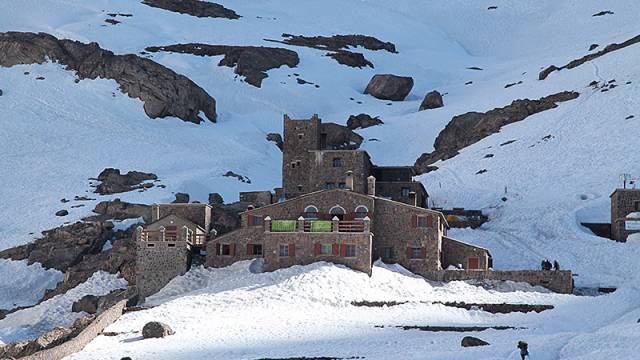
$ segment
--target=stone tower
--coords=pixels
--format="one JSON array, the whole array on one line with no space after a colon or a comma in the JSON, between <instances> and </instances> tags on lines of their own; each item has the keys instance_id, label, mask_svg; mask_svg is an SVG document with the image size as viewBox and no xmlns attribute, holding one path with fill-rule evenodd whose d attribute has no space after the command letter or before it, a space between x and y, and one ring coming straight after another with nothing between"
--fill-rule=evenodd
<instances>
[{"instance_id":1,"label":"stone tower","mask_svg":"<svg viewBox=\"0 0 640 360\"><path fill-rule=\"evenodd\" d=\"M630 234L640 232L640 221L635 219L637 217L630 217L630 214L634 214L640 212L640 189L616 189L611 195L611 235L612 239L621 242L626 242L627 238Z\"/></svg>"},{"instance_id":2,"label":"stone tower","mask_svg":"<svg viewBox=\"0 0 640 360\"><path fill-rule=\"evenodd\" d=\"M284 114L284 127L282 177L283 181L284 197L289 199L315 190L310 188L309 179L309 175L308 150L322 150L321 120L315 113L310 119L294 120Z\"/></svg>"}]
</instances>

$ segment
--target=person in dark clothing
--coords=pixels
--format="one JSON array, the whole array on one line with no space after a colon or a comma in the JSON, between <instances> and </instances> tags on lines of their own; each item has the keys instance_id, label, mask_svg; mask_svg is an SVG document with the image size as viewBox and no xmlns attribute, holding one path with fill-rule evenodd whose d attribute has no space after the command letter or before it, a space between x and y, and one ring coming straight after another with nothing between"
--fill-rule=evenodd
<instances>
[{"instance_id":1,"label":"person in dark clothing","mask_svg":"<svg viewBox=\"0 0 640 360\"><path fill-rule=\"evenodd\" d=\"M517 346L520 351L521 359L523 360L529 355L528 350L528 345L527 343L523 341L519 341Z\"/></svg>"},{"instance_id":2,"label":"person in dark clothing","mask_svg":"<svg viewBox=\"0 0 640 360\"><path fill-rule=\"evenodd\" d=\"M551 270L552 268L552 264L548 259L544 259L542 263L542 269L545 270Z\"/></svg>"},{"instance_id":3,"label":"person in dark clothing","mask_svg":"<svg viewBox=\"0 0 640 360\"><path fill-rule=\"evenodd\" d=\"M560 268L559 264L557 260L554 260L553 265L553 270L560 270Z\"/></svg>"}]
</instances>

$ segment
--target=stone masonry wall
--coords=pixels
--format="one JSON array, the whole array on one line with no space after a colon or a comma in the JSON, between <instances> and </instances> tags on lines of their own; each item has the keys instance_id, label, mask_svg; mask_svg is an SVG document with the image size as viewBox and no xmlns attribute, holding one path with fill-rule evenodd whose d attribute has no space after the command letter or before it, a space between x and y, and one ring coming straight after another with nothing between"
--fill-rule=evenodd
<instances>
[{"instance_id":1,"label":"stone masonry wall","mask_svg":"<svg viewBox=\"0 0 640 360\"><path fill-rule=\"evenodd\" d=\"M611 231L612 239L617 241L626 242L628 234L640 232L640 230L626 230L625 225L625 218L629 213L640 211L640 189L617 189L611 196Z\"/></svg>"},{"instance_id":2,"label":"stone masonry wall","mask_svg":"<svg viewBox=\"0 0 640 360\"><path fill-rule=\"evenodd\" d=\"M177 216L188 220L202 227L208 232L211 219L211 206L204 204L190 203L192 204L168 204L152 205L152 221L155 221L168 215L173 214Z\"/></svg>"},{"instance_id":3,"label":"stone masonry wall","mask_svg":"<svg viewBox=\"0 0 640 360\"><path fill-rule=\"evenodd\" d=\"M573 281L571 271L567 270L554 271L532 270L500 271L475 271L471 270L461 271L451 271L444 270L440 271L420 273L423 277L436 281L444 282L464 280L497 280L504 281L508 280L518 282L525 282L535 286L542 286L558 293L571 294L573 291Z\"/></svg>"},{"instance_id":4,"label":"stone masonry wall","mask_svg":"<svg viewBox=\"0 0 640 360\"><path fill-rule=\"evenodd\" d=\"M239 229L209 241L206 245L207 256L206 257L206 265L210 267L226 267L238 261L247 260L262 257L262 255L255 255L248 253L248 245L262 245L264 250L264 236L265 238L264 227L251 227ZM216 244L227 244L235 246L234 252L234 256L225 256L216 254Z\"/></svg>"},{"instance_id":5,"label":"stone masonry wall","mask_svg":"<svg viewBox=\"0 0 640 360\"><path fill-rule=\"evenodd\" d=\"M157 292L176 276L183 275L189 269L191 262L191 249L187 242L183 241L172 242L164 241L137 241L136 274L136 285L142 299ZM172 244L176 246L171 247Z\"/></svg>"},{"instance_id":6,"label":"stone masonry wall","mask_svg":"<svg viewBox=\"0 0 640 360\"><path fill-rule=\"evenodd\" d=\"M442 242L443 262L442 267L446 269L448 266L452 265L456 266L461 263L464 269L468 269L468 259L472 257L477 257L479 260L479 269L488 269L489 263L489 252L485 249L461 242L455 240L444 236Z\"/></svg>"},{"instance_id":7,"label":"stone masonry wall","mask_svg":"<svg viewBox=\"0 0 640 360\"><path fill-rule=\"evenodd\" d=\"M309 176L308 150L320 150L320 120L316 115L308 120L293 120L285 115L284 122L283 155L282 174L284 194L287 199L296 197L311 191L308 184ZM297 187L301 184L301 188Z\"/></svg>"},{"instance_id":8,"label":"stone masonry wall","mask_svg":"<svg viewBox=\"0 0 640 360\"><path fill-rule=\"evenodd\" d=\"M371 164L368 156L366 152L357 150L321 150L317 151L309 151L307 161L309 165L307 176L309 180L309 187L310 191L324 190L327 183L333 183L337 186L341 183L345 183L347 170L353 172L354 191L363 194L367 193L367 178L370 174L371 170ZM333 167L333 159L340 159L340 167Z\"/></svg>"},{"instance_id":9,"label":"stone masonry wall","mask_svg":"<svg viewBox=\"0 0 640 360\"><path fill-rule=\"evenodd\" d=\"M413 206L415 201L419 207L427 207L428 203L428 197L420 183L412 181L408 182L390 182L376 181L376 196L384 197ZM402 188L409 188L411 192L416 192L416 200L409 197L402 196Z\"/></svg>"}]
</instances>

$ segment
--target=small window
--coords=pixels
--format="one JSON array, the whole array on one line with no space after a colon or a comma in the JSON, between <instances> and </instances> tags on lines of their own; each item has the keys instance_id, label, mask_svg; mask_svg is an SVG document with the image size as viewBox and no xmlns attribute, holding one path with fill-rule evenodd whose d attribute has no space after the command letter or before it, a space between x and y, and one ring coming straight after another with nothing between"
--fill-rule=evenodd
<instances>
[{"instance_id":1,"label":"small window","mask_svg":"<svg viewBox=\"0 0 640 360\"><path fill-rule=\"evenodd\" d=\"M411 257L409 258L414 259L420 259L421 257L421 248L411 248L411 254L410 252Z\"/></svg>"},{"instance_id":2,"label":"small window","mask_svg":"<svg viewBox=\"0 0 640 360\"><path fill-rule=\"evenodd\" d=\"M228 244L222 244L221 247L221 255L224 256L230 256L231 254L231 246Z\"/></svg>"},{"instance_id":3,"label":"small window","mask_svg":"<svg viewBox=\"0 0 640 360\"><path fill-rule=\"evenodd\" d=\"M299 167L301 165L301 161L300 160L296 160L296 165Z\"/></svg>"},{"instance_id":4,"label":"small window","mask_svg":"<svg viewBox=\"0 0 640 360\"><path fill-rule=\"evenodd\" d=\"M368 208L362 205L358 206L357 206L355 210L355 219L359 219L359 220L363 219L367 216L368 212Z\"/></svg>"},{"instance_id":5,"label":"small window","mask_svg":"<svg viewBox=\"0 0 640 360\"><path fill-rule=\"evenodd\" d=\"M635 201L634 204L634 210L636 211L640 211L640 201Z\"/></svg>"},{"instance_id":6,"label":"small window","mask_svg":"<svg viewBox=\"0 0 640 360\"><path fill-rule=\"evenodd\" d=\"M325 189L332 189L336 188L336 184L332 182L328 182L326 183L325 184Z\"/></svg>"},{"instance_id":7,"label":"small window","mask_svg":"<svg viewBox=\"0 0 640 360\"><path fill-rule=\"evenodd\" d=\"M332 165L334 168L341 167L341 158L333 158L332 163Z\"/></svg>"},{"instance_id":8,"label":"small window","mask_svg":"<svg viewBox=\"0 0 640 360\"><path fill-rule=\"evenodd\" d=\"M338 183L338 188L340 189L344 189L346 188L346 184L347 183L342 182Z\"/></svg>"},{"instance_id":9,"label":"small window","mask_svg":"<svg viewBox=\"0 0 640 360\"><path fill-rule=\"evenodd\" d=\"M153 243L147 243L147 247L151 248L156 246L155 245L154 243Z\"/></svg>"},{"instance_id":10,"label":"small window","mask_svg":"<svg viewBox=\"0 0 640 360\"><path fill-rule=\"evenodd\" d=\"M346 245L346 257L355 257L356 255L356 245Z\"/></svg>"},{"instance_id":11,"label":"small window","mask_svg":"<svg viewBox=\"0 0 640 360\"><path fill-rule=\"evenodd\" d=\"M260 256L263 255L263 249L261 244L253 244L252 247L252 255L256 256Z\"/></svg>"},{"instance_id":12,"label":"small window","mask_svg":"<svg viewBox=\"0 0 640 360\"><path fill-rule=\"evenodd\" d=\"M298 139L302 139L304 135L303 133L299 133L298 135Z\"/></svg>"},{"instance_id":13,"label":"small window","mask_svg":"<svg viewBox=\"0 0 640 360\"><path fill-rule=\"evenodd\" d=\"M410 188L408 187L402 187L401 190L401 196L404 197L409 197L410 192Z\"/></svg>"},{"instance_id":14,"label":"small window","mask_svg":"<svg viewBox=\"0 0 640 360\"><path fill-rule=\"evenodd\" d=\"M427 227L427 217L425 216L418 216L417 219L417 227Z\"/></svg>"},{"instance_id":15,"label":"small window","mask_svg":"<svg viewBox=\"0 0 640 360\"><path fill-rule=\"evenodd\" d=\"M392 259L394 258L393 253L393 247L384 247L382 250L382 257L386 259Z\"/></svg>"},{"instance_id":16,"label":"small window","mask_svg":"<svg viewBox=\"0 0 640 360\"><path fill-rule=\"evenodd\" d=\"M305 219L316 219L318 218L317 214L318 214L318 208L312 205L308 205L310 206L305 207L304 211L305 215Z\"/></svg>"},{"instance_id":17,"label":"small window","mask_svg":"<svg viewBox=\"0 0 640 360\"><path fill-rule=\"evenodd\" d=\"M330 244L321 244L320 253L322 255L331 255L332 253L332 245Z\"/></svg>"},{"instance_id":18,"label":"small window","mask_svg":"<svg viewBox=\"0 0 640 360\"><path fill-rule=\"evenodd\" d=\"M289 255L289 245L287 244L280 244L279 247L279 256L282 257L288 257Z\"/></svg>"},{"instance_id":19,"label":"small window","mask_svg":"<svg viewBox=\"0 0 640 360\"><path fill-rule=\"evenodd\" d=\"M254 226L262 226L263 224L263 218L260 216L251 216L251 225Z\"/></svg>"},{"instance_id":20,"label":"small window","mask_svg":"<svg viewBox=\"0 0 640 360\"><path fill-rule=\"evenodd\" d=\"M297 185L297 187L298 191L302 191L303 187L303 185Z\"/></svg>"},{"instance_id":21,"label":"small window","mask_svg":"<svg viewBox=\"0 0 640 360\"><path fill-rule=\"evenodd\" d=\"M296 163L294 162L291 163L291 167L293 170L296 166Z\"/></svg>"},{"instance_id":22,"label":"small window","mask_svg":"<svg viewBox=\"0 0 640 360\"><path fill-rule=\"evenodd\" d=\"M169 243L168 242L167 247L176 247L176 244L174 243Z\"/></svg>"}]
</instances>

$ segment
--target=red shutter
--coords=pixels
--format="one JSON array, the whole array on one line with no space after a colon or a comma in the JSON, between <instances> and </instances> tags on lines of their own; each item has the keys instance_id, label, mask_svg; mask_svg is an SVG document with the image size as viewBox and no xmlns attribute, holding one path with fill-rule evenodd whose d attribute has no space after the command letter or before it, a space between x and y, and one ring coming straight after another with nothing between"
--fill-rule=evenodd
<instances>
[{"instance_id":1,"label":"red shutter","mask_svg":"<svg viewBox=\"0 0 640 360\"><path fill-rule=\"evenodd\" d=\"M249 256L253 255L253 244L247 244L247 245L246 255L250 255Z\"/></svg>"},{"instance_id":2,"label":"red shutter","mask_svg":"<svg viewBox=\"0 0 640 360\"><path fill-rule=\"evenodd\" d=\"M216 251L216 255L220 255L221 253L221 245L220 243L216 243L215 245Z\"/></svg>"},{"instance_id":3,"label":"red shutter","mask_svg":"<svg viewBox=\"0 0 640 360\"><path fill-rule=\"evenodd\" d=\"M289 244L289 256L291 257L295 257L295 244Z\"/></svg>"},{"instance_id":4,"label":"red shutter","mask_svg":"<svg viewBox=\"0 0 640 360\"><path fill-rule=\"evenodd\" d=\"M421 257L422 259L426 259L427 252L426 251L426 247L422 247L421 250Z\"/></svg>"},{"instance_id":5,"label":"red shutter","mask_svg":"<svg viewBox=\"0 0 640 360\"><path fill-rule=\"evenodd\" d=\"M321 244L319 243L315 243L314 246L314 256L319 256L321 253Z\"/></svg>"},{"instance_id":6,"label":"red shutter","mask_svg":"<svg viewBox=\"0 0 640 360\"><path fill-rule=\"evenodd\" d=\"M411 226L415 228L416 226L417 228L417 215L413 214L415 215L412 215L411 220Z\"/></svg>"},{"instance_id":7,"label":"red shutter","mask_svg":"<svg viewBox=\"0 0 640 360\"><path fill-rule=\"evenodd\" d=\"M411 247L407 247L406 250L406 258L407 260L411 259L412 249Z\"/></svg>"},{"instance_id":8,"label":"red shutter","mask_svg":"<svg viewBox=\"0 0 640 360\"><path fill-rule=\"evenodd\" d=\"M332 244L332 255L337 256L338 256L340 251L340 247L339 244Z\"/></svg>"},{"instance_id":9,"label":"red shutter","mask_svg":"<svg viewBox=\"0 0 640 360\"><path fill-rule=\"evenodd\" d=\"M230 244L230 256L235 256L236 244Z\"/></svg>"},{"instance_id":10,"label":"red shutter","mask_svg":"<svg viewBox=\"0 0 640 360\"><path fill-rule=\"evenodd\" d=\"M247 225L248 227L252 226L253 222L253 215L249 215L251 214L247 215Z\"/></svg>"},{"instance_id":11,"label":"red shutter","mask_svg":"<svg viewBox=\"0 0 640 360\"><path fill-rule=\"evenodd\" d=\"M341 244L340 247L340 256L342 257L346 257L347 247L347 245L345 244Z\"/></svg>"},{"instance_id":12,"label":"red shutter","mask_svg":"<svg viewBox=\"0 0 640 360\"><path fill-rule=\"evenodd\" d=\"M428 215L427 218L427 227L432 228L433 226L433 217L432 215Z\"/></svg>"}]
</instances>

